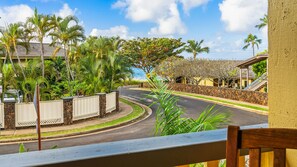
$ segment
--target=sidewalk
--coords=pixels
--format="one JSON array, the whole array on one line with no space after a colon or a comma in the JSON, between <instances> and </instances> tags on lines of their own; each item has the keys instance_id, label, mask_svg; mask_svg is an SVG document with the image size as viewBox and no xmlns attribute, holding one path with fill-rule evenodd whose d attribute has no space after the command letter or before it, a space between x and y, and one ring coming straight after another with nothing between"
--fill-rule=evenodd
<instances>
[{"instance_id":1,"label":"sidewalk","mask_svg":"<svg viewBox=\"0 0 297 167\"><path fill-rule=\"evenodd\" d=\"M88 120L81 122L75 123L71 125L65 125L50 127L41 127L41 132L53 132L66 130L70 130L82 128L89 126L106 123L107 122L126 116L132 113L133 109L130 105L120 102L120 112L114 113L111 114L104 118ZM10 136L17 135L34 134L36 133L36 129L37 128L33 127L29 129L5 130L1 130L0 133L1 136Z\"/></svg>"}]
</instances>

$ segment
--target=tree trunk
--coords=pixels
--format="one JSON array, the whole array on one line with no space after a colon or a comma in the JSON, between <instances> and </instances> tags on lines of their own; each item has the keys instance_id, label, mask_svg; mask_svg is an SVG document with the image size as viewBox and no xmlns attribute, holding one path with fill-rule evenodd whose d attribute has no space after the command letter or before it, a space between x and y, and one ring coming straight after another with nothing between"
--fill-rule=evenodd
<instances>
[{"instance_id":1,"label":"tree trunk","mask_svg":"<svg viewBox=\"0 0 297 167\"><path fill-rule=\"evenodd\" d=\"M22 65L21 64L21 63L18 53L17 48L15 43L14 42L14 47L17 58L18 59L18 63L20 67L22 74L24 78L25 80L26 78Z\"/></svg>"},{"instance_id":2,"label":"tree trunk","mask_svg":"<svg viewBox=\"0 0 297 167\"><path fill-rule=\"evenodd\" d=\"M45 72L44 57L44 51L43 40L40 40L40 55L41 53L40 57L41 55L42 69L42 77L45 77Z\"/></svg>"},{"instance_id":3,"label":"tree trunk","mask_svg":"<svg viewBox=\"0 0 297 167\"><path fill-rule=\"evenodd\" d=\"M252 43L253 55L254 56L255 56L254 45Z\"/></svg>"},{"instance_id":4,"label":"tree trunk","mask_svg":"<svg viewBox=\"0 0 297 167\"><path fill-rule=\"evenodd\" d=\"M71 71L67 55L67 51L66 44L64 44L64 58L66 63L67 75L68 81L68 85L70 89L70 95L72 95L72 87L70 83L70 80L72 80L71 77L71 72L69 71Z\"/></svg>"},{"instance_id":5,"label":"tree trunk","mask_svg":"<svg viewBox=\"0 0 297 167\"><path fill-rule=\"evenodd\" d=\"M12 56L10 52L8 52L8 53L12 67L15 73L16 75L17 73L17 72L14 65L12 58Z\"/></svg>"}]
</instances>

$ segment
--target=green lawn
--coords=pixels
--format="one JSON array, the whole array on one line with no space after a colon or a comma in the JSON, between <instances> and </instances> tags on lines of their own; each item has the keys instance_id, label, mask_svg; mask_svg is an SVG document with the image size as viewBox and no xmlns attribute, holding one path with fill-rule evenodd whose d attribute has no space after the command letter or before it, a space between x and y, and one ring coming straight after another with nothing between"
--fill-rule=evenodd
<instances>
[{"instance_id":1,"label":"green lawn","mask_svg":"<svg viewBox=\"0 0 297 167\"><path fill-rule=\"evenodd\" d=\"M102 129L110 128L111 127L120 125L136 119L142 116L144 113L145 112L143 108L129 101L124 99L120 99L120 101L129 105L133 108L133 112L123 117L105 123L87 126L86 127L68 130L64 130L52 132L44 132L40 135L43 137L48 137L61 136L74 134L85 133L94 131L98 131ZM26 139L35 139L37 138L37 134L24 134L24 135L4 136L0 136L0 140L7 140Z\"/></svg>"}]
</instances>

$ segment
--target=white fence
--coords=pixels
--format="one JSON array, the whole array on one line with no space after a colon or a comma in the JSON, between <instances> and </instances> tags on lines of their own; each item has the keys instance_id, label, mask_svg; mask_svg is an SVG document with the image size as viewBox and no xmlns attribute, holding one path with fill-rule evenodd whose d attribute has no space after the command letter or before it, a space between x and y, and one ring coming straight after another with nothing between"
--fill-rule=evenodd
<instances>
[{"instance_id":1,"label":"white fence","mask_svg":"<svg viewBox=\"0 0 297 167\"><path fill-rule=\"evenodd\" d=\"M93 96L89 97L82 97L74 98L73 101L73 120L76 120L88 118L92 117L99 116L100 112L99 111L99 96Z\"/></svg>"},{"instance_id":2,"label":"white fence","mask_svg":"<svg viewBox=\"0 0 297 167\"><path fill-rule=\"evenodd\" d=\"M40 104L40 109L41 125L58 124L64 123L63 122L63 100L56 100L54 101L41 101ZM35 109L33 103L18 103L16 104L15 105L15 111L16 117L15 119L16 127L21 127L32 126L36 125L36 119L37 117Z\"/></svg>"},{"instance_id":3,"label":"white fence","mask_svg":"<svg viewBox=\"0 0 297 167\"><path fill-rule=\"evenodd\" d=\"M106 94L106 113L109 113L116 109L116 92L111 92L113 93Z\"/></svg>"},{"instance_id":4,"label":"white fence","mask_svg":"<svg viewBox=\"0 0 297 167\"><path fill-rule=\"evenodd\" d=\"M4 122L5 124L4 119L4 105L2 102L0 105L0 128L4 128Z\"/></svg>"}]
</instances>

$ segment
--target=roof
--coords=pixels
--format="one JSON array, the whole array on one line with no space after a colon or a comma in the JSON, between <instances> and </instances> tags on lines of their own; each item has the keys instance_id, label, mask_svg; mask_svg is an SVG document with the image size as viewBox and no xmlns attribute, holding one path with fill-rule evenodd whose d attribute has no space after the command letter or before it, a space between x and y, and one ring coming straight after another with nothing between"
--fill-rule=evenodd
<instances>
[{"instance_id":1,"label":"roof","mask_svg":"<svg viewBox=\"0 0 297 167\"><path fill-rule=\"evenodd\" d=\"M258 55L248 59L237 65L237 67L242 68L247 68L252 65L254 64L262 61L268 59L268 54L261 54L263 55Z\"/></svg>"},{"instance_id":2,"label":"roof","mask_svg":"<svg viewBox=\"0 0 297 167\"><path fill-rule=\"evenodd\" d=\"M17 46L17 48L20 59L32 59L38 57L40 57L40 44L38 43L30 43L30 47L28 53L25 48L21 46ZM51 58L56 49L56 47L52 46L49 45L51 44L46 43L44 45L43 43L44 49L44 58L47 59ZM61 48L56 54L56 56L61 57L59 56L64 57L64 49ZM17 59L17 57L15 56L11 57L14 59ZM4 59L4 57L0 57L3 59Z\"/></svg>"}]
</instances>

